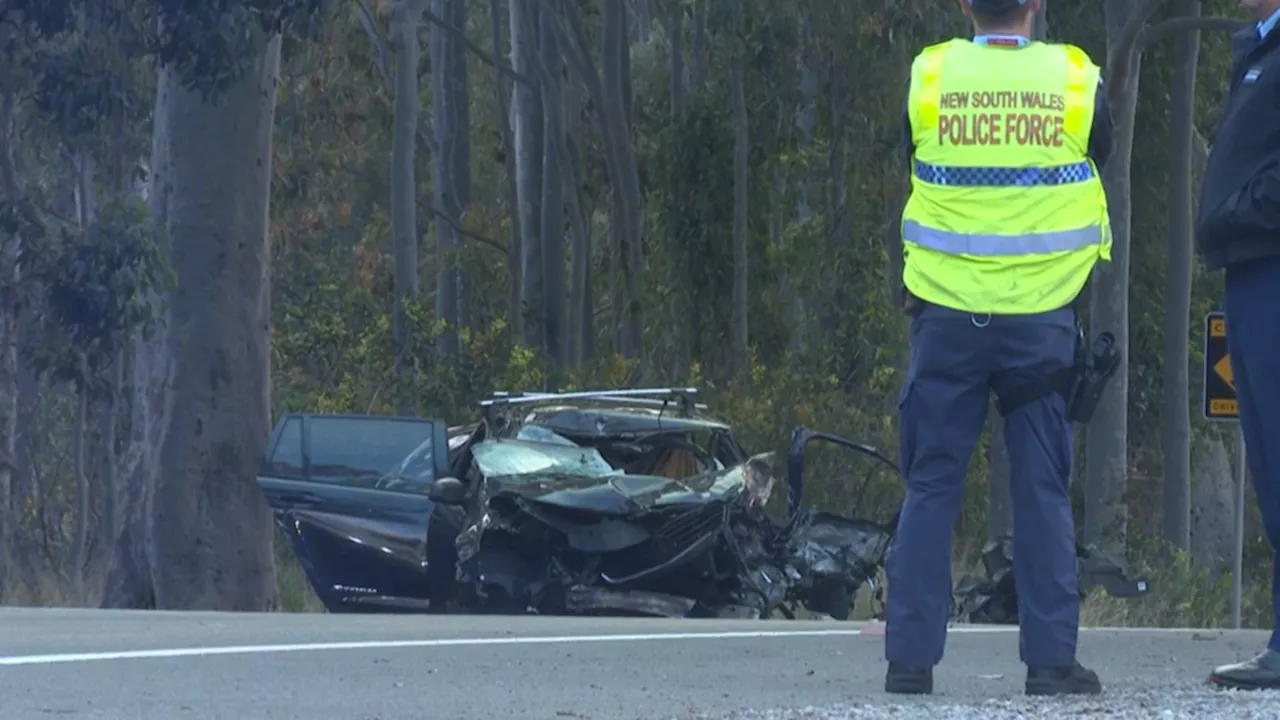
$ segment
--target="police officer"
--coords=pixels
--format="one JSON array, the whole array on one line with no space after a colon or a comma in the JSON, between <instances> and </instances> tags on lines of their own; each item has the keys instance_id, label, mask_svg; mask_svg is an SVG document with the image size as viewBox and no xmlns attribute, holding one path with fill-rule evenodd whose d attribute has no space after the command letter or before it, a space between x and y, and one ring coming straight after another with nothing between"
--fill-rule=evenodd
<instances>
[{"instance_id":1,"label":"police officer","mask_svg":"<svg viewBox=\"0 0 1280 720\"><path fill-rule=\"evenodd\" d=\"M951 595L952 540L970 457L984 425L991 389L1002 403L1049 377L1068 371L1075 359L1079 330L1073 306L1097 262L1110 260L1111 232L1099 168L1110 151L1111 120L1103 101L1099 67L1077 46L1028 41L1040 0L959 0L977 30L974 39L955 39L925 48L912 63L905 122L912 167L912 191L903 214L905 307L911 316L909 371L900 396L901 461L908 488L888 566L886 621L887 692L932 693L932 668L942 660ZM1073 455L1073 432L1062 393L1049 392L1004 411L1012 480L1015 579L1018 590L1021 659L1027 666L1027 694L1100 693L1099 678L1076 661L1079 606L1073 520L1068 491Z\"/></svg>"},{"instance_id":2,"label":"police officer","mask_svg":"<svg viewBox=\"0 0 1280 720\"><path fill-rule=\"evenodd\" d=\"M1280 550L1280 455L1273 449L1280 430L1280 344L1275 337L1280 325L1280 28L1280 0L1241 0L1240 4L1257 20L1233 35L1233 65L1230 78L1230 93L1223 110L1202 184L1197 225L1198 246L1208 270L1224 270L1227 337L1251 479L1266 534L1273 549ZM1267 646L1249 659L1215 668L1209 679L1219 685L1243 689L1280 689L1280 563L1273 562L1273 630Z\"/></svg>"}]
</instances>

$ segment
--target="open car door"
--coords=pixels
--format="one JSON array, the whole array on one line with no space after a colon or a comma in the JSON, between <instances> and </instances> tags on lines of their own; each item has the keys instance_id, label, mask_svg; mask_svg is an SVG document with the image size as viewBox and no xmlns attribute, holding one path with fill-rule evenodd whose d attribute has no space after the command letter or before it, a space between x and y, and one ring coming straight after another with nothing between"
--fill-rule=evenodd
<instances>
[{"instance_id":1,"label":"open car door","mask_svg":"<svg viewBox=\"0 0 1280 720\"><path fill-rule=\"evenodd\" d=\"M289 539L312 587L329 612L421 612L440 609L454 576L454 541L460 525L453 509L435 505L427 495L436 479L448 474L448 444L445 423L432 420L378 416L322 414L287 414L279 420L270 439L258 480L279 527Z\"/></svg>"}]
</instances>

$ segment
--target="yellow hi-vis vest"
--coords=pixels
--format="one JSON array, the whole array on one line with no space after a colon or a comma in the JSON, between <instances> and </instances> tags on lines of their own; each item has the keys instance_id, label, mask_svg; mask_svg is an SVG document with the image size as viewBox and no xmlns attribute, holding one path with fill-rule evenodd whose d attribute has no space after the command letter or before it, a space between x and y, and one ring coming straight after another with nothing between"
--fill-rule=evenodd
<instances>
[{"instance_id":1,"label":"yellow hi-vis vest","mask_svg":"<svg viewBox=\"0 0 1280 720\"><path fill-rule=\"evenodd\" d=\"M1081 49L1070 45L1033 43L1019 49L990 47L959 39L927 47L912 63L908 110L915 147L910 196L902 217L905 289L924 301L973 313L1030 314L1067 306L1080 294L1097 260L1110 260L1111 234L1105 195L1097 168L1087 154L1100 70Z\"/></svg>"}]
</instances>

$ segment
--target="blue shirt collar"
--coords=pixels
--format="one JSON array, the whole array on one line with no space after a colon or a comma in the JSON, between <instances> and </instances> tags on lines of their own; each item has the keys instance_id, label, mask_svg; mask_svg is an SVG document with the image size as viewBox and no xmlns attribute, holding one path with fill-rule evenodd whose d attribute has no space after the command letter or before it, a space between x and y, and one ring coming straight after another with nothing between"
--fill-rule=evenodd
<instances>
[{"instance_id":1,"label":"blue shirt collar","mask_svg":"<svg viewBox=\"0 0 1280 720\"><path fill-rule=\"evenodd\" d=\"M1030 44L1030 39L1017 35L991 33L991 34L978 35L973 38L973 42L984 45L988 45L990 40L997 39L1006 41L1013 41L1017 43L1018 47L1024 47ZM1271 23L1274 23L1275 19L1273 16Z\"/></svg>"},{"instance_id":2,"label":"blue shirt collar","mask_svg":"<svg viewBox=\"0 0 1280 720\"><path fill-rule=\"evenodd\" d=\"M1257 28L1259 39L1264 39L1280 20L1280 10L1276 10L1267 20L1258 22Z\"/></svg>"}]
</instances>

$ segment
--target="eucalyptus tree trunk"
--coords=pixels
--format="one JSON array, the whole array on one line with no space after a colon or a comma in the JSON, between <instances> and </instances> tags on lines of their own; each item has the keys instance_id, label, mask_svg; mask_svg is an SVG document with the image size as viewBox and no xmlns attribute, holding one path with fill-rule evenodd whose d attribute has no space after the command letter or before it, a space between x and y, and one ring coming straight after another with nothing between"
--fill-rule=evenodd
<instances>
[{"instance_id":1,"label":"eucalyptus tree trunk","mask_svg":"<svg viewBox=\"0 0 1280 720\"><path fill-rule=\"evenodd\" d=\"M511 228L511 234L507 255L508 284L507 289L507 326L514 337L521 337L523 331L521 259L523 238L526 234L522 225L517 178L518 166L514 138L507 100L507 85L502 69L502 15L501 0L490 0L490 39L495 76L494 81L495 99L504 160L504 171Z\"/></svg>"},{"instance_id":2,"label":"eucalyptus tree trunk","mask_svg":"<svg viewBox=\"0 0 1280 720\"><path fill-rule=\"evenodd\" d=\"M643 311L639 295L643 260L642 246L644 231L643 204L637 162L630 124L630 90L631 84L626 13L617 1L598 0L602 12L601 69L598 82L588 84L596 89L592 98L601 104L601 129L614 192L614 224L616 261L622 286L620 301L621 351L626 359L639 360L644 354ZM575 24L581 32L580 18L575 15ZM580 38L586 33L578 32Z\"/></svg>"},{"instance_id":3,"label":"eucalyptus tree trunk","mask_svg":"<svg viewBox=\"0 0 1280 720\"><path fill-rule=\"evenodd\" d=\"M1200 42L1200 30L1193 29L1179 34L1173 83L1170 98L1171 136L1172 148L1169 171L1168 220L1169 244L1164 335L1164 388L1162 450L1164 468L1163 507L1163 534L1166 541L1185 552L1190 550L1191 444L1189 348L1193 258L1194 249L1192 197L1192 149L1194 126L1196 75ZM1181 0L1178 15L1188 18L1201 16L1200 0Z\"/></svg>"},{"instance_id":4,"label":"eucalyptus tree trunk","mask_svg":"<svg viewBox=\"0 0 1280 720\"><path fill-rule=\"evenodd\" d=\"M433 118L436 147L433 184L435 205L448 219L435 222L437 274L436 293L436 316L446 324L437 344L441 355L456 363L460 350L459 331L464 325L461 305L465 294L465 276L461 266L462 234L457 230L469 200L470 186L470 137L468 78L464 45L458 37L433 22L431 29L430 44L432 66ZM466 28L466 0L434 0L433 12L456 28Z\"/></svg>"},{"instance_id":5,"label":"eucalyptus tree trunk","mask_svg":"<svg viewBox=\"0 0 1280 720\"><path fill-rule=\"evenodd\" d=\"M735 373L739 375L748 372L749 329L748 324L748 246L747 242L748 202L748 159L749 148L748 125L742 64L744 60L741 47L736 44L737 50L730 71L731 97L735 141L733 156L733 282L732 343ZM741 32L742 23L742 0L735 0L733 6L735 31Z\"/></svg>"},{"instance_id":6,"label":"eucalyptus tree trunk","mask_svg":"<svg viewBox=\"0 0 1280 720\"><path fill-rule=\"evenodd\" d=\"M523 76L534 80L528 83L516 83L514 91L513 116L519 223L522 230L522 254L519 272L521 276L521 297L523 309L522 343L531 348L542 348L545 334L542 312L543 281L541 219L543 143L541 88L537 82L539 13L549 12L548 6L533 0L509 0L510 18L511 58L513 69Z\"/></svg>"},{"instance_id":7,"label":"eucalyptus tree trunk","mask_svg":"<svg viewBox=\"0 0 1280 720\"><path fill-rule=\"evenodd\" d=\"M13 557L10 539L13 534L16 515L11 508L11 495L17 459L17 439L19 427L19 362L18 352L19 312L16 303L0 303L0 600L7 595ZM5 88L0 94L0 187L7 202L17 204L24 191L22 178L18 177L16 118L17 92ZM22 252L21 236L0 229L0 294L17 293L21 276L19 263Z\"/></svg>"},{"instance_id":8,"label":"eucalyptus tree trunk","mask_svg":"<svg viewBox=\"0 0 1280 720\"><path fill-rule=\"evenodd\" d=\"M561 163L564 132L562 81L562 62L552 24L555 20L545 11L540 19L540 53L539 74L543 115L542 158L541 235L543 294L542 298L543 346L553 369L562 370L569 365L569 350L567 340L568 321L566 313L566 250L564 224L564 182L561 172Z\"/></svg>"},{"instance_id":9,"label":"eucalyptus tree trunk","mask_svg":"<svg viewBox=\"0 0 1280 720\"><path fill-rule=\"evenodd\" d=\"M254 29L248 72L217 97L206 98L199 90L189 89L169 66L160 69L155 133L166 138L164 219L179 291L170 293L162 320L166 328L153 359L165 374L157 399L161 410L158 462L150 468L155 490L149 537L152 575L157 608L262 611L278 607L271 516L256 479L270 431L269 330L269 210L272 167L272 137L281 40Z\"/></svg>"},{"instance_id":10,"label":"eucalyptus tree trunk","mask_svg":"<svg viewBox=\"0 0 1280 720\"><path fill-rule=\"evenodd\" d=\"M418 69L420 57L417 27L426 0L396 0L393 6L389 40L395 54L394 102L393 113L391 173L390 177L394 281L393 335L396 370L403 374L412 369L405 359L412 343L406 306L419 298L419 242L416 194L416 145L420 108L418 85ZM399 402L401 412L407 414L414 412L413 402L402 398Z\"/></svg>"},{"instance_id":11,"label":"eucalyptus tree trunk","mask_svg":"<svg viewBox=\"0 0 1280 720\"><path fill-rule=\"evenodd\" d=\"M1115 128L1113 152L1103 172L1113 234L1112 259L1109 264L1100 264L1093 278L1089 305L1091 333L1112 332L1121 351L1120 363L1086 430L1084 542L1098 545L1111 554L1123 557L1127 534L1128 394L1130 236L1132 204L1131 164L1141 56L1136 47L1138 32L1154 5L1145 0L1105 0L1104 9L1107 42L1106 85Z\"/></svg>"}]
</instances>

